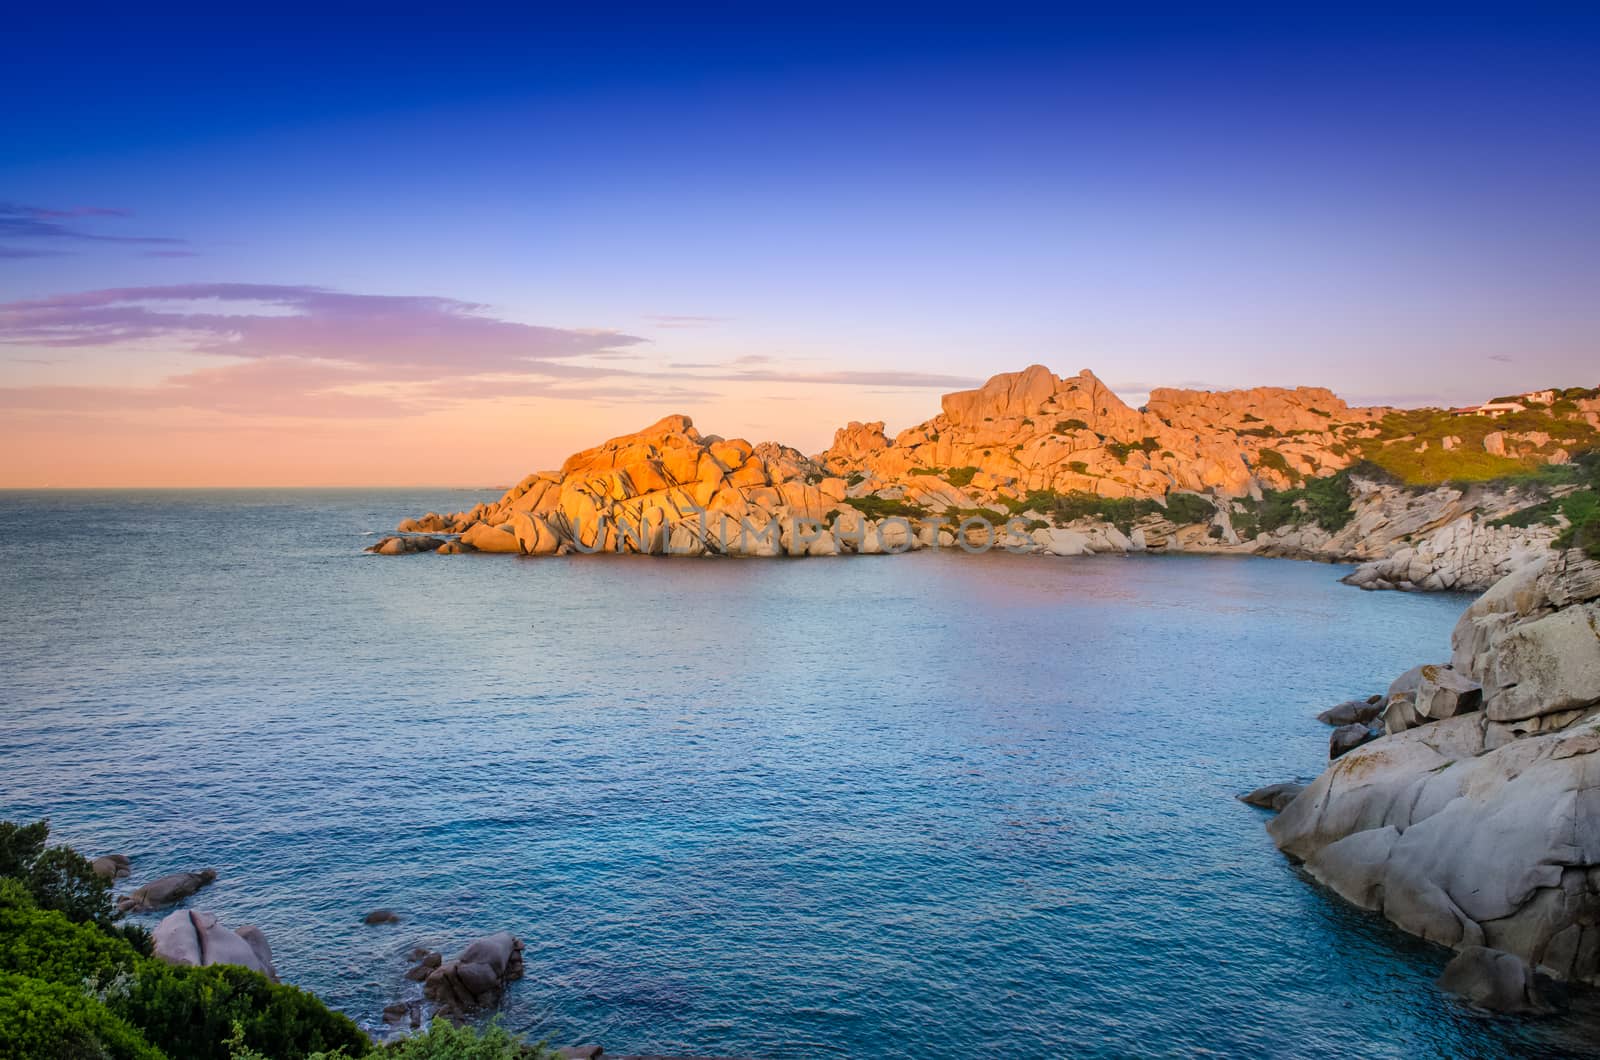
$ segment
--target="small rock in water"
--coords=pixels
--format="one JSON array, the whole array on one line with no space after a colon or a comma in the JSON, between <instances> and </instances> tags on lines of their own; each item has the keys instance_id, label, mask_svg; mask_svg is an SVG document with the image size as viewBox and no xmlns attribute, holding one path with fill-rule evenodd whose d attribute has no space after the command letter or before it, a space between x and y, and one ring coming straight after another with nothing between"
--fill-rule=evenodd
<instances>
[{"instance_id":1,"label":"small rock in water","mask_svg":"<svg viewBox=\"0 0 1600 1060\"><path fill-rule=\"evenodd\" d=\"M1295 782L1281 782L1262 787L1237 797L1248 805L1279 812L1290 803L1306 786Z\"/></svg>"},{"instance_id":2,"label":"small rock in water","mask_svg":"<svg viewBox=\"0 0 1600 1060\"><path fill-rule=\"evenodd\" d=\"M379 908L366 914L363 922L368 925L374 925L392 923L398 923L401 919L398 914L386 908Z\"/></svg>"},{"instance_id":3,"label":"small rock in water","mask_svg":"<svg viewBox=\"0 0 1600 1060\"><path fill-rule=\"evenodd\" d=\"M1328 709L1316 716L1318 720L1328 725L1341 726L1359 723L1365 724L1375 719L1381 712L1381 696L1379 702L1375 703L1371 700L1348 700Z\"/></svg>"},{"instance_id":4,"label":"small rock in water","mask_svg":"<svg viewBox=\"0 0 1600 1060\"><path fill-rule=\"evenodd\" d=\"M415 981L425 981L434 969L438 968L442 963L442 954L436 951L425 951L421 957L414 958L418 963L406 973L406 978Z\"/></svg>"},{"instance_id":5,"label":"small rock in water","mask_svg":"<svg viewBox=\"0 0 1600 1060\"><path fill-rule=\"evenodd\" d=\"M117 901L118 912L126 913L148 912L175 903L196 893L201 887L214 881L217 876L216 870L207 868L198 872L177 873L161 877L142 886Z\"/></svg>"},{"instance_id":6,"label":"small rock in water","mask_svg":"<svg viewBox=\"0 0 1600 1060\"><path fill-rule=\"evenodd\" d=\"M564 1047L558 1050L556 1056L562 1060L599 1060L603 1055L603 1048L597 1045L581 1045Z\"/></svg>"},{"instance_id":7,"label":"small rock in water","mask_svg":"<svg viewBox=\"0 0 1600 1060\"><path fill-rule=\"evenodd\" d=\"M1330 735L1329 750L1329 759L1335 759L1364 744L1378 738L1382 734L1362 724L1356 723L1339 727Z\"/></svg>"},{"instance_id":8,"label":"small rock in water","mask_svg":"<svg viewBox=\"0 0 1600 1060\"><path fill-rule=\"evenodd\" d=\"M95 874L104 879L113 880L129 877L131 870L131 863L129 858L122 854L110 854L94 858L90 863Z\"/></svg>"}]
</instances>

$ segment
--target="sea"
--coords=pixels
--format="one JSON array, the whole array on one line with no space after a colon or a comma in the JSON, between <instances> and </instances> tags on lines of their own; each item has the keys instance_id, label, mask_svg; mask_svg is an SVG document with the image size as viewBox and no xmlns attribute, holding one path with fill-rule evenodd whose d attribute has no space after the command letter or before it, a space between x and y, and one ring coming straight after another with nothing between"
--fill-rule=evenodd
<instances>
[{"instance_id":1,"label":"sea","mask_svg":"<svg viewBox=\"0 0 1600 1060\"><path fill-rule=\"evenodd\" d=\"M1433 984L1449 954L1335 898L1280 854L1240 793L1272 781L1312 778L1326 765L1328 730L1313 717L1327 705L1376 692L1416 662L1443 660L1464 596L1363 592L1340 584L1337 566L1241 557L1042 557L958 552L785 560L638 557L370 556L361 550L407 515L465 509L497 491L421 490L16 491L0 493L0 818L51 821L54 838L88 854L127 853L137 882L211 866L219 878L188 904L266 931L283 980L311 990L378 1034L384 1005L419 993L403 975L415 946L452 953L479 935L510 929L525 943L526 970L497 1015L505 1026L557 1045L599 1042L610 1053L670 1053L780 1060L821 1057L1429 1057L1595 1054L1600 1018L1586 994L1553 1020L1488 1018L1447 999ZM362 923L379 906L400 914L398 924Z\"/></svg>"}]
</instances>

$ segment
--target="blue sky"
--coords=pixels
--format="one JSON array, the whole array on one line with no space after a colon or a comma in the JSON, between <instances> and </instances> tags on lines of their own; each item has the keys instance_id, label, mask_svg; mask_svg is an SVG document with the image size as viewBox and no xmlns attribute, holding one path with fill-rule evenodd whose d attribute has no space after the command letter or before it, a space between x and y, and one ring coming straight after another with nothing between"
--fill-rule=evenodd
<instances>
[{"instance_id":1,"label":"blue sky","mask_svg":"<svg viewBox=\"0 0 1600 1060\"><path fill-rule=\"evenodd\" d=\"M886 418L892 430L933 414L940 391L1037 361L1065 373L1089 366L1134 401L1150 385L1326 384L1356 402L1455 403L1540 384L1595 384L1600 297L1600 22L1571 18L1088 18L929 8L864 16L820 7L758 21L732 7L652 15L618 9L579 21L538 12L521 17L171 19L82 15L59 23L23 21L0 78L9 99L0 121L0 391L18 484L43 482L388 481L392 471L363 465L374 439L460 440L463 424L488 425L469 455L444 449L414 472L431 481L515 477L596 439L683 410L705 429L820 448L844 420ZM219 452L241 452L289 429L320 442L275 464L182 463L200 437ZM138 436L120 463L94 454Z\"/></svg>"}]
</instances>

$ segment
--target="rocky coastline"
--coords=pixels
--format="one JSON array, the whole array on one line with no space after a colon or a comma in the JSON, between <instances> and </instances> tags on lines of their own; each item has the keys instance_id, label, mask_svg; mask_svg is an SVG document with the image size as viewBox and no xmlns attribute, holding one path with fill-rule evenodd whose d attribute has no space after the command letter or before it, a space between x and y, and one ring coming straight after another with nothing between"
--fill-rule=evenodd
<instances>
[{"instance_id":1,"label":"rocky coastline","mask_svg":"<svg viewBox=\"0 0 1600 1060\"><path fill-rule=\"evenodd\" d=\"M889 439L880 423L852 423L837 431L831 448L811 456L780 444L701 434L687 416L676 415L570 456L558 470L531 473L497 499L461 512L415 516L366 550L381 555L489 553L534 557L624 553L679 556L792 557L892 554L930 549L1074 556L1176 553L1248 554L1360 565L1346 580L1364 589L1479 591L1556 546L1592 508L1567 502L1579 494L1594 496L1592 464L1573 465L1600 442L1600 389L1531 393L1509 420L1466 410L1356 409L1323 388L1265 388L1217 392L1157 388L1143 407L1132 409L1088 370L1064 378L1034 367L993 377L980 388L944 395L942 413Z\"/></svg>"},{"instance_id":2,"label":"rocky coastline","mask_svg":"<svg viewBox=\"0 0 1600 1060\"><path fill-rule=\"evenodd\" d=\"M1266 826L1275 844L1311 878L1353 904L1377 912L1408 933L1457 950L1439 985L1484 1010L1529 1015L1551 1011L1559 982L1600 987L1600 563L1575 549L1538 556L1500 579L1464 612L1453 631L1450 658L1416 667L1394 680L1385 695L1340 705L1323 714L1336 728L1327 769L1308 785L1281 782L1240 797L1277 814Z\"/></svg>"}]
</instances>

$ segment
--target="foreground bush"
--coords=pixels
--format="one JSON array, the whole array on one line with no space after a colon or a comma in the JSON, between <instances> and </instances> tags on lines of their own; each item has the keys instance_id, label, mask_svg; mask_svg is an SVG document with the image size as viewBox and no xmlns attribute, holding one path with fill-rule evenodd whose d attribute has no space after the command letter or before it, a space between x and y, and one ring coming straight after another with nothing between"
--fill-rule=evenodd
<instances>
[{"instance_id":1,"label":"foreground bush","mask_svg":"<svg viewBox=\"0 0 1600 1060\"><path fill-rule=\"evenodd\" d=\"M43 847L48 828L42 825L21 828L8 824L0 834L7 875L0 878L0 1060L71 1058L121 1060L229 1060L230 1038L272 1060L297 1060L323 1052L360 1057L373 1049L369 1040L346 1016L328 1009L313 995L238 966L176 967L146 955L110 919L107 889L86 888L70 849Z\"/></svg>"},{"instance_id":2,"label":"foreground bush","mask_svg":"<svg viewBox=\"0 0 1600 1060\"><path fill-rule=\"evenodd\" d=\"M528 1045L495 1023L479 1031L469 1027L457 1027L442 1019L436 1019L427 1030L389 1044L380 1053L387 1060L554 1060L554 1055L540 1046ZM244 1044L241 1030L230 1040L231 1060L271 1060ZM343 1052L308 1055L304 1060L343 1060Z\"/></svg>"},{"instance_id":3,"label":"foreground bush","mask_svg":"<svg viewBox=\"0 0 1600 1060\"><path fill-rule=\"evenodd\" d=\"M47 820L24 825L0 821L0 877L13 879L26 889L36 906L61 912L74 921L109 925L112 921L111 884L94 872L88 860L66 846L47 847L49 829Z\"/></svg>"}]
</instances>

